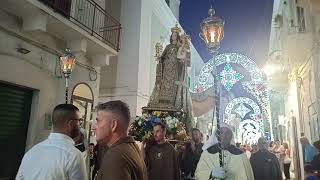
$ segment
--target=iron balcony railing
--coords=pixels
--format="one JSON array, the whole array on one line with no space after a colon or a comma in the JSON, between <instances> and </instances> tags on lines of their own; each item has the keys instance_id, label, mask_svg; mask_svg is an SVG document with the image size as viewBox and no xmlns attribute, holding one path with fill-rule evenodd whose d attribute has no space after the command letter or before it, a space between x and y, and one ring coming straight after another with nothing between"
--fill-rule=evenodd
<instances>
[{"instance_id":1,"label":"iron balcony railing","mask_svg":"<svg viewBox=\"0 0 320 180\"><path fill-rule=\"evenodd\" d=\"M106 44L110 46L114 49L118 51L120 50L120 44L119 42L120 38L121 24L113 17L109 14L100 6L95 2L91 0L39 0L54 9L57 12L64 16L77 25Z\"/></svg>"}]
</instances>

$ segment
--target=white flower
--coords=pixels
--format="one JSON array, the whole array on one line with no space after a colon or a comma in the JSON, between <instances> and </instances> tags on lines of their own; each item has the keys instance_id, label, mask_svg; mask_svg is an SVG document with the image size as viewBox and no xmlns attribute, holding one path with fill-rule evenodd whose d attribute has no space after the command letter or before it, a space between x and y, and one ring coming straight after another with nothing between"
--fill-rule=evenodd
<instances>
[{"instance_id":1,"label":"white flower","mask_svg":"<svg viewBox=\"0 0 320 180\"><path fill-rule=\"evenodd\" d=\"M140 126L141 126L143 122L140 120L138 122L139 127Z\"/></svg>"}]
</instances>

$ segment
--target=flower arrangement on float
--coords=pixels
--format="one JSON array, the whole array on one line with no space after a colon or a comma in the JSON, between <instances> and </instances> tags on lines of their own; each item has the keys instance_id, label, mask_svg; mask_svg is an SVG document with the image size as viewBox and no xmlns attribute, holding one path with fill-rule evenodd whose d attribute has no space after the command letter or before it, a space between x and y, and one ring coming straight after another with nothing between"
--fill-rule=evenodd
<instances>
[{"instance_id":1,"label":"flower arrangement on float","mask_svg":"<svg viewBox=\"0 0 320 180\"><path fill-rule=\"evenodd\" d=\"M176 112L172 113L161 111L154 111L150 113L146 113L141 116L137 116L133 121L130 126L129 131L129 135L134 136L136 140L141 141L144 139L147 140L151 140L152 138L152 134L153 126L156 124L161 123L165 125L167 130L167 138L171 140L176 140L183 141L187 140L187 136L185 128L185 125L181 122L178 119L184 115L180 112Z\"/></svg>"}]
</instances>

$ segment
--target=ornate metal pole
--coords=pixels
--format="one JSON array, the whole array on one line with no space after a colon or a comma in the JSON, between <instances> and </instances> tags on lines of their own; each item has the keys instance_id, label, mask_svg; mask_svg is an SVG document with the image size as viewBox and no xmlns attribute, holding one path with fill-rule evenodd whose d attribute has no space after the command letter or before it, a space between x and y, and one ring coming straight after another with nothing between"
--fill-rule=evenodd
<instances>
[{"instance_id":1,"label":"ornate metal pole","mask_svg":"<svg viewBox=\"0 0 320 180\"><path fill-rule=\"evenodd\" d=\"M205 18L202 22L200 26L202 31L199 35L205 42L210 52L213 56L214 59L217 54L220 47L220 44L224 36L224 21L220 18L216 16L215 15L215 11L211 6L208 12L209 16L209 17ZM216 134L218 142L219 150L219 162L221 167L223 167L224 162L223 161L223 157L221 145L220 126L220 110L219 112L220 104L220 100L219 75L216 69L216 67L213 74L214 78L214 85L215 101L214 103L215 105L213 113L212 126L215 118L216 118L217 125L217 129Z\"/></svg>"},{"instance_id":2,"label":"ornate metal pole","mask_svg":"<svg viewBox=\"0 0 320 180\"><path fill-rule=\"evenodd\" d=\"M216 123L217 129L215 133L218 141L219 153L219 161L220 167L223 167L224 162L223 160L223 156L221 144L221 140L220 125L220 90L219 75L217 70L215 67L213 75L214 77L214 89L215 97L214 101L215 109L213 112L212 125L214 121L214 118L216 118ZM215 57L215 53L213 56Z\"/></svg>"},{"instance_id":3,"label":"ornate metal pole","mask_svg":"<svg viewBox=\"0 0 320 180\"><path fill-rule=\"evenodd\" d=\"M68 104L68 90L69 92L68 83L68 78L65 78L65 104Z\"/></svg>"}]
</instances>

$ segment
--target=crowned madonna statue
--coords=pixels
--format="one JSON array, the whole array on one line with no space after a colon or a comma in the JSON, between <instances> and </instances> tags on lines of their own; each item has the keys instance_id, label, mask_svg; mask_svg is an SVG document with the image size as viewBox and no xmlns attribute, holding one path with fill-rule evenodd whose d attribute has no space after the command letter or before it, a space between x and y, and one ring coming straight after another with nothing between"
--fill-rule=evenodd
<instances>
[{"instance_id":1,"label":"crowned madonna statue","mask_svg":"<svg viewBox=\"0 0 320 180\"><path fill-rule=\"evenodd\" d=\"M157 57L156 78L155 85L147 107L147 109L156 109L174 111L181 111L185 113L191 113L191 100L190 95L188 90L187 67L190 67L190 52L189 39L188 35L184 34L180 34L181 30L176 23L176 26L171 29L170 44L167 45L161 55L162 56Z\"/></svg>"}]
</instances>

